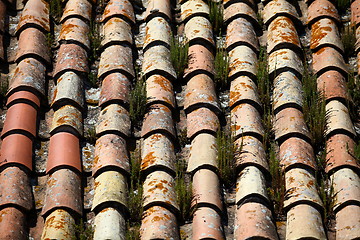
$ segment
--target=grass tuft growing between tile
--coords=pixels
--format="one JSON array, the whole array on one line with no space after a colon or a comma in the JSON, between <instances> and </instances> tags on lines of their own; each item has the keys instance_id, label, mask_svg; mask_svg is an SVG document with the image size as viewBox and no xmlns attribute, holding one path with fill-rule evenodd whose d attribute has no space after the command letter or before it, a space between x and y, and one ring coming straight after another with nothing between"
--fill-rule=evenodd
<instances>
[{"instance_id":1,"label":"grass tuft growing between tile","mask_svg":"<svg viewBox=\"0 0 360 240\"><path fill-rule=\"evenodd\" d=\"M188 53L189 45L186 39L180 36L172 36L171 40L170 49L170 56L172 64L177 75L179 79L181 79L184 73L185 68L187 67L188 61Z\"/></svg>"},{"instance_id":2,"label":"grass tuft growing between tile","mask_svg":"<svg viewBox=\"0 0 360 240\"><path fill-rule=\"evenodd\" d=\"M96 61L99 57L99 50L103 37L100 32L100 24L95 20L91 20L90 23L90 30L88 34L88 35L90 42L90 48L89 61L92 62Z\"/></svg>"},{"instance_id":3,"label":"grass tuft growing between tile","mask_svg":"<svg viewBox=\"0 0 360 240\"><path fill-rule=\"evenodd\" d=\"M132 226L131 227L129 223L127 225L127 229L125 237L126 240L138 240L142 239L140 237L140 228L141 224L136 224Z\"/></svg>"},{"instance_id":4,"label":"grass tuft growing between tile","mask_svg":"<svg viewBox=\"0 0 360 240\"><path fill-rule=\"evenodd\" d=\"M222 44L219 46L217 46L216 53L214 61L215 74L214 79L215 84L218 91L226 90L229 86L230 82L228 77L229 71L229 59L228 54L224 47L223 48Z\"/></svg>"},{"instance_id":5,"label":"grass tuft growing between tile","mask_svg":"<svg viewBox=\"0 0 360 240\"><path fill-rule=\"evenodd\" d=\"M176 170L175 189L177 198L177 202L179 206L180 210L180 215L181 213L180 220L183 224L187 221L191 220L192 211L191 210L191 204L193 200L192 192L192 188L191 181L186 179L186 163L182 158L178 158L176 164Z\"/></svg>"},{"instance_id":6,"label":"grass tuft growing between tile","mask_svg":"<svg viewBox=\"0 0 360 240\"><path fill-rule=\"evenodd\" d=\"M336 0L333 2L340 14L342 14L346 13L346 12L349 8L351 4L351 0Z\"/></svg>"},{"instance_id":7,"label":"grass tuft growing between tile","mask_svg":"<svg viewBox=\"0 0 360 240\"><path fill-rule=\"evenodd\" d=\"M128 202L128 205L130 213L130 217L129 221L132 223L141 223L142 216L143 210L143 199L142 201L143 186L141 180L141 150L137 149L137 151L132 152L130 155L131 167L130 186Z\"/></svg>"},{"instance_id":8,"label":"grass tuft growing between tile","mask_svg":"<svg viewBox=\"0 0 360 240\"><path fill-rule=\"evenodd\" d=\"M74 227L76 235L71 239L78 240L89 240L93 239L94 230L92 226L83 222L82 218L79 223L74 225Z\"/></svg>"},{"instance_id":9,"label":"grass tuft growing between tile","mask_svg":"<svg viewBox=\"0 0 360 240\"><path fill-rule=\"evenodd\" d=\"M213 28L215 34L219 36L221 34L224 20L224 9L222 3L222 1L219 1L209 0L209 7L210 11L209 14L209 18Z\"/></svg>"},{"instance_id":10,"label":"grass tuft growing between tile","mask_svg":"<svg viewBox=\"0 0 360 240\"><path fill-rule=\"evenodd\" d=\"M97 138L96 137L96 130L94 126L92 126L88 128L85 134L85 137L86 141L90 143L91 144L95 144Z\"/></svg>"},{"instance_id":11,"label":"grass tuft growing between tile","mask_svg":"<svg viewBox=\"0 0 360 240\"><path fill-rule=\"evenodd\" d=\"M141 127L141 124L144 116L146 112L146 105L147 101L146 90L146 82L145 77L139 77L136 82L130 94L130 118L133 126L137 128Z\"/></svg>"},{"instance_id":12,"label":"grass tuft growing between tile","mask_svg":"<svg viewBox=\"0 0 360 240\"><path fill-rule=\"evenodd\" d=\"M220 177L222 181L226 188L231 188L235 183L236 174L235 169L234 154L235 156L235 146L233 137L229 131L223 130L218 130L216 139L218 155L217 157L220 174Z\"/></svg>"},{"instance_id":13,"label":"grass tuft growing between tile","mask_svg":"<svg viewBox=\"0 0 360 240\"><path fill-rule=\"evenodd\" d=\"M98 87L98 82L97 73L90 71L88 74L88 82L90 83L91 87L95 87L94 88Z\"/></svg>"},{"instance_id":14,"label":"grass tuft growing between tile","mask_svg":"<svg viewBox=\"0 0 360 240\"><path fill-rule=\"evenodd\" d=\"M348 91L351 101L348 105L350 115L353 122L358 122L360 118L359 110L360 104L360 85L359 78L354 75L356 74L352 71L351 71L348 76L347 87Z\"/></svg>"},{"instance_id":15,"label":"grass tuft growing between tile","mask_svg":"<svg viewBox=\"0 0 360 240\"><path fill-rule=\"evenodd\" d=\"M50 12L50 16L53 18L56 23L59 23L63 12L62 1L60 0L50 0L49 3Z\"/></svg>"},{"instance_id":16,"label":"grass tuft growing between tile","mask_svg":"<svg viewBox=\"0 0 360 240\"><path fill-rule=\"evenodd\" d=\"M320 151L324 148L325 139L324 137L328 115L326 112L326 102L321 92L317 91L317 80L316 75L310 73L309 68L305 62L304 66L304 70L302 79L303 87L303 109L304 119L309 129L309 131L312 136L312 141L315 152L316 153Z\"/></svg>"},{"instance_id":17,"label":"grass tuft growing between tile","mask_svg":"<svg viewBox=\"0 0 360 240\"><path fill-rule=\"evenodd\" d=\"M283 210L283 206L285 194L285 178L284 173L281 168L279 159L278 159L276 151L276 143L273 141L271 141L268 149L267 152L268 157L269 161L269 167L270 173L272 178L271 185L272 186L267 189L271 202L272 201L274 208L274 213L277 219L279 219L284 215Z\"/></svg>"},{"instance_id":18,"label":"grass tuft growing between tile","mask_svg":"<svg viewBox=\"0 0 360 240\"><path fill-rule=\"evenodd\" d=\"M355 54L355 46L356 40L355 29L353 26L349 25L346 26L344 26L341 32L341 40L344 47L344 50L345 56L347 59Z\"/></svg>"}]
</instances>

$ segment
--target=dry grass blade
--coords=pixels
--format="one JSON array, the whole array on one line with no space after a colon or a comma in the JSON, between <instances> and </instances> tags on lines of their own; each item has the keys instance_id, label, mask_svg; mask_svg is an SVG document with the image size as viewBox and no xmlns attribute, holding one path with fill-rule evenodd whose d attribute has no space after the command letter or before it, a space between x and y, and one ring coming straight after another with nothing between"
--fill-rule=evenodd
<instances>
[{"instance_id":1,"label":"dry grass blade","mask_svg":"<svg viewBox=\"0 0 360 240\"><path fill-rule=\"evenodd\" d=\"M235 149L233 138L233 137L230 132L227 132L219 130L217 133L216 144L217 142L218 159L218 163L220 174L221 179L226 188L230 188L235 182L235 165L234 161Z\"/></svg>"},{"instance_id":2,"label":"dry grass blade","mask_svg":"<svg viewBox=\"0 0 360 240\"><path fill-rule=\"evenodd\" d=\"M146 111L146 105L147 101L146 94L146 84L145 77L141 77L136 81L135 85L132 90L130 96L130 109L129 114L130 112L130 118L133 126L138 127L140 127L145 113Z\"/></svg>"}]
</instances>

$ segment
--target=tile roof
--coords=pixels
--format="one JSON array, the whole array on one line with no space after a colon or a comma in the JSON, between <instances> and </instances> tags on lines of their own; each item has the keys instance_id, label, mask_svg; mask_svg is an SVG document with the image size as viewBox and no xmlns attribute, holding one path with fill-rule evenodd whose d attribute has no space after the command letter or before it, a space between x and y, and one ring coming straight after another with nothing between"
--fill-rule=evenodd
<instances>
[{"instance_id":1,"label":"tile roof","mask_svg":"<svg viewBox=\"0 0 360 240\"><path fill-rule=\"evenodd\" d=\"M104 2L81 0L62 1L61 15L57 21L51 5L45 0L10 1L0 0L0 85L8 81L8 89L0 99L5 104L0 112L1 128L0 169L0 239L71 239L79 237L80 220L85 219L92 239L128 239L134 232L141 239L335 239L346 240L360 238L360 185L358 151L358 120L353 117L354 106L347 82L352 76L352 68L360 66L360 34L359 0L352 1L349 15L337 11L340 7L327 0L300 1L274 0L223 0L217 4L202 0L153 0L145 1L111 0ZM317 93L324 98L325 127L320 152L308 121L306 80L311 69ZM224 147L218 136L223 132L230 132L230 148L234 147L233 165L227 166L234 174L230 187L225 184L220 155ZM188 62L183 74L173 67L174 35L188 45ZM145 112L138 126L133 121L134 89L145 81L146 100L141 105ZM220 50L227 52L229 66L225 90L216 85L218 56ZM354 52L349 59L341 30L348 25L356 28ZM217 34L214 30L213 10L223 6L223 33ZM187 187L189 199L179 199L181 177ZM263 66L268 84L264 83L260 72ZM189 213L186 220L183 215L187 204ZM318 156L322 150L324 158L322 165ZM137 212L142 216L134 216L134 203ZM273 186L271 180L281 186Z\"/></svg>"}]
</instances>

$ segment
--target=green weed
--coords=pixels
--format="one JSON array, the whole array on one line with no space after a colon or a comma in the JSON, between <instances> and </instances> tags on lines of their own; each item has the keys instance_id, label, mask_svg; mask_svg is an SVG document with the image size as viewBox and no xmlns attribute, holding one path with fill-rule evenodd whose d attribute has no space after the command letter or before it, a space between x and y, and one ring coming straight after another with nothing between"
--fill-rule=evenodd
<instances>
[{"instance_id":1,"label":"green weed","mask_svg":"<svg viewBox=\"0 0 360 240\"><path fill-rule=\"evenodd\" d=\"M222 3L222 1L216 1L210 0L209 3L210 12L209 13L209 18L211 23L213 27L214 32L217 36L218 35L223 31L221 31L223 26L224 18L223 20L224 10Z\"/></svg>"},{"instance_id":2,"label":"green weed","mask_svg":"<svg viewBox=\"0 0 360 240\"><path fill-rule=\"evenodd\" d=\"M224 46L221 46L217 47L216 52L214 63L215 71L214 81L217 89L221 91L221 90L225 90L229 85L230 83L228 79L229 67L229 59L227 51L222 47Z\"/></svg>"},{"instance_id":3,"label":"green weed","mask_svg":"<svg viewBox=\"0 0 360 240\"><path fill-rule=\"evenodd\" d=\"M348 58L352 56L355 52L355 46L356 40L355 29L353 26L349 25L348 26L344 26L341 32L341 39L344 49L345 56Z\"/></svg>"},{"instance_id":4,"label":"green weed","mask_svg":"<svg viewBox=\"0 0 360 240\"><path fill-rule=\"evenodd\" d=\"M144 77L140 77L136 82L135 85L132 90L130 96L130 117L132 124L136 127L140 127L145 113L146 111L146 105L147 101L146 94L146 82Z\"/></svg>"},{"instance_id":5,"label":"green weed","mask_svg":"<svg viewBox=\"0 0 360 240\"><path fill-rule=\"evenodd\" d=\"M140 223L142 218L143 206L142 196L143 192L143 188L141 180L141 150L137 150L137 151L131 153L130 155L131 167L130 186L128 202L128 205L130 213L130 217L129 221L133 223Z\"/></svg>"},{"instance_id":6,"label":"green weed","mask_svg":"<svg viewBox=\"0 0 360 240\"><path fill-rule=\"evenodd\" d=\"M96 140L96 130L94 126L90 126L92 127L89 127L85 134L85 138L87 141L88 142L92 144L95 144Z\"/></svg>"},{"instance_id":7,"label":"green weed","mask_svg":"<svg viewBox=\"0 0 360 240\"><path fill-rule=\"evenodd\" d=\"M336 8L337 6L337 10L341 13L345 13L350 6L351 2L351 0L336 0L334 1Z\"/></svg>"},{"instance_id":8,"label":"green weed","mask_svg":"<svg viewBox=\"0 0 360 240\"><path fill-rule=\"evenodd\" d=\"M88 82L90 83L91 87L98 87L98 81L97 74L91 71L88 74Z\"/></svg>"},{"instance_id":9,"label":"green weed","mask_svg":"<svg viewBox=\"0 0 360 240\"><path fill-rule=\"evenodd\" d=\"M140 225L141 227L140 223L136 224L132 226L128 223L127 227L127 231L125 237L126 240L138 240L142 239L140 237Z\"/></svg>"},{"instance_id":10,"label":"green weed","mask_svg":"<svg viewBox=\"0 0 360 240\"><path fill-rule=\"evenodd\" d=\"M181 37L179 36L172 36L171 40L170 49L170 56L172 64L176 72L179 79L183 76L184 71L187 66L188 62L188 51L189 45L187 41Z\"/></svg>"},{"instance_id":11,"label":"green weed","mask_svg":"<svg viewBox=\"0 0 360 240\"><path fill-rule=\"evenodd\" d=\"M60 0L50 0L49 4L50 12L50 16L54 19L56 23L59 23L62 15L63 9L62 5L62 1Z\"/></svg>"},{"instance_id":12,"label":"green weed","mask_svg":"<svg viewBox=\"0 0 360 240\"><path fill-rule=\"evenodd\" d=\"M217 157L220 174L221 179L225 186L225 187L230 188L234 184L236 175L235 172L235 165L234 161L235 149L233 138L233 137L230 132L219 130L217 133L216 144L217 142L218 159Z\"/></svg>"},{"instance_id":13,"label":"green weed","mask_svg":"<svg viewBox=\"0 0 360 240\"><path fill-rule=\"evenodd\" d=\"M355 122L359 121L359 116L360 96L360 85L359 80L355 75L353 71L351 71L348 76L347 87L350 97L351 101L349 105L348 103L348 106L350 110L349 112L352 120Z\"/></svg>"},{"instance_id":14,"label":"green weed","mask_svg":"<svg viewBox=\"0 0 360 240\"><path fill-rule=\"evenodd\" d=\"M98 22L95 21L97 20L91 20L90 23L90 30L88 34L88 36L90 40L90 48L89 61L92 62L93 62L99 58L99 50L103 37L100 33L100 26Z\"/></svg>"},{"instance_id":15,"label":"green weed","mask_svg":"<svg viewBox=\"0 0 360 240\"><path fill-rule=\"evenodd\" d=\"M191 211L191 204L193 200L192 191L192 186L190 182L187 183L186 178L185 171L186 173L186 164L184 160L182 159L177 159L176 166L175 190L177 195L177 202L179 206L180 210L181 218L180 218L182 222L184 222L191 219L192 212Z\"/></svg>"},{"instance_id":16,"label":"green weed","mask_svg":"<svg viewBox=\"0 0 360 240\"><path fill-rule=\"evenodd\" d=\"M93 239L94 230L92 226L85 223L84 223L82 219L81 219L79 223L74 225L74 229L76 234L77 235L72 238L75 240L89 240Z\"/></svg>"}]
</instances>

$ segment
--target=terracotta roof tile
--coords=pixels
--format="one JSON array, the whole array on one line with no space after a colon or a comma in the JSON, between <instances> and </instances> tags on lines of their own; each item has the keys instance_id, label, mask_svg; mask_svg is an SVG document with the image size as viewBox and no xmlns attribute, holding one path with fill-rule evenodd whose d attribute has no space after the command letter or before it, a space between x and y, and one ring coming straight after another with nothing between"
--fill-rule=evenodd
<instances>
[{"instance_id":1,"label":"terracotta roof tile","mask_svg":"<svg viewBox=\"0 0 360 240\"><path fill-rule=\"evenodd\" d=\"M96 127L96 133L98 136L103 135L107 133L114 133L119 134L126 137L130 136L130 126L131 126L129 113L126 109L121 106L117 104L111 104L107 106L100 112L100 113L98 121L98 125Z\"/></svg>"},{"instance_id":2,"label":"terracotta roof tile","mask_svg":"<svg viewBox=\"0 0 360 240\"><path fill-rule=\"evenodd\" d=\"M356 239L360 234L360 222L358 219L358 217L360 213L360 207L355 205L350 205L345 207L336 213L336 239L341 240L352 239Z\"/></svg>"},{"instance_id":3,"label":"terracotta roof tile","mask_svg":"<svg viewBox=\"0 0 360 240\"><path fill-rule=\"evenodd\" d=\"M174 93L173 88L171 81L164 77L160 75L152 75L146 79L146 85L147 101L147 105L150 105L159 103L163 104L172 109L175 109L176 106Z\"/></svg>"},{"instance_id":4,"label":"terracotta roof tile","mask_svg":"<svg viewBox=\"0 0 360 240\"><path fill-rule=\"evenodd\" d=\"M67 71L62 74L57 80L57 86L52 99L51 107L57 109L64 105L72 105L80 110L84 109L84 98L82 88L83 90L83 82L81 78L75 73L71 71Z\"/></svg>"},{"instance_id":5,"label":"terracotta roof tile","mask_svg":"<svg viewBox=\"0 0 360 240\"><path fill-rule=\"evenodd\" d=\"M111 18L115 17L119 17L127 21L132 24L135 23L135 16L133 10L132 3L128 0L110 0L107 5L104 11L101 21L104 22L108 21Z\"/></svg>"},{"instance_id":6,"label":"terracotta roof tile","mask_svg":"<svg viewBox=\"0 0 360 240\"><path fill-rule=\"evenodd\" d=\"M106 205L114 207L120 207L120 209L127 208L127 181L124 175L116 171L106 171L99 174L95 179L94 196L93 198L92 211L98 212L102 210L102 206Z\"/></svg>"},{"instance_id":7,"label":"terracotta roof tile","mask_svg":"<svg viewBox=\"0 0 360 240\"><path fill-rule=\"evenodd\" d=\"M171 8L171 4L170 0L158 0L155 4L153 1L149 1L144 14L144 18L148 23L152 18L156 17L160 17L169 21L172 19Z\"/></svg>"},{"instance_id":8,"label":"terracotta roof tile","mask_svg":"<svg viewBox=\"0 0 360 240\"><path fill-rule=\"evenodd\" d=\"M50 172L56 171L57 168L62 167L69 167L80 172L82 171L81 165L80 154L80 150L79 139L74 135L70 133L64 132L59 132L51 136L50 140L48 156L47 167L46 171L49 175Z\"/></svg>"},{"instance_id":9,"label":"terracotta roof tile","mask_svg":"<svg viewBox=\"0 0 360 240\"><path fill-rule=\"evenodd\" d=\"M248 103L255 107L255 108L259 110L262 109L260 101L257 90L257 86L252 79L246 76L240 76L236 78L231 82L230 91L230 96L229 105L232 109L233 107L243 103Z\"/></svg>"},{"instance_id":10,"label":"terracotta roof tile","mask_svg":"<svg viewBox=\"0 0 360 240\"><path fill-rule=\"evenodd\" d=\"M193 231L192 233L193 239L212 239L223 240L225 239L223 233L221 221L221 217L216 211L211 208L205 207L199 207L201 208L197 208L194 214L193 221Z\"/></svg>"},{"instance_id":11,"label":"terracotta roof tile","mask_svg":"<svg viewBox=\"0 0 360 240\"><path fill-rule=\"evenodd\" d=\"M287 17L292 20L295 25L300 26L302 25L295 7L289 2L285 0L271 0L264 8L263 13L263 17L265 25L269 27L270 23L280 16L284 16Z\"/></svg>"},{"instance_id":12,"label":"terracotta roof tile","mask_svg":"<svg viewBox=\"0 0 360 240\"><path fill-rule=\"evenodd\" d=\"M257 9L257 2L259 1L255 0L243 0L243 2L244 2L253 8L254 10ZM223 0L223 4L225 8L229 8L227 7L231 6L237 2L239 1L237 0Z\"/></svg>"},{"instance_id":13,"label":"terracotta roof tile","mask_svg":"<svg viewBox=\"0 0 360 240\"><path fill-rule=\"evenodd\" d=\"M128 108L129 104L129 100L130 88L131 83L130 82L126 76L120 73L115 72L110 74L106 76L102 82L101 90L100 95L99 102L99 106L102 107L112 103L116 103L121 105L126 108Z\"/></svg>"},{"instance_id":14,"label":"terracotta roof tile","mask_svg":"<svg viewBox=\"0 0 360 240\"><path fill-rule=\"evenodd\" d=\"M19 35L25 28L32 27L38 28L40 30L44 32L48 32L50 31L49 10L49 5L46 1L36 0L28 0L25 6L19 21L19 23L16 30L16 34Z\"/></svg>"},{"instance_id":15,"label":"terracotta roof tile","mask_svg":"<svg viewBox=\"0 0 360 240\"><path fill-rule=\"evenodd\" d=\"M61 18L61 23L64 23L67 19L72 18L78 18L89 21L89 23L91 19L92 7L91 3L88 1L77 0L75 1L67 1Z\"/></svg>"},{"instance_id":16,"label":"terracotta roof tile","mask_svg":"<svg viewBox=\"0 0 360 240\"><path fill-rule=\"evenodd\" d=\"M198 134L204 132L215 134L217 131L219 127L219 122L218 115L216 114L212 111L207 108L200 108L193 111L187 115L187 137L191 139L192 139Z\"/></svg>"},{"instance_id":17,"label":"terracotta roof tile","mask_svg":"<svg viewBox=\"0 0 360 240\"><path fill-rule=\"evenodd\" d=\"M326 136L328 137L337 133L344 132L350 135L351 136L356 136L356 135L352 122L350 118L349 111L345 105L339 101L335 100L329 102L326 106L327 116L328 117L327 121Z\"/></svg>"},{"instance_id":18,"label":"terracotta roof tile","mask_svg":"<svg viewBox=\"0 0 360 240\"><path fill-rule=\"evenodd\" d=\"M116 239L120 237L125 235L125 225L126 225L124 216L115 209L109 207L104 209L97 214L94 221L94 239L102 239L100 238L109 239Z\"/></svg>"},{"instance_id":19,"label":"terracotta roof tile","mask_svg":"<svg viewBox=\"0 0 360 240\"><path fill-rule=\"evenodd\" d=\"M351 22L357 26L359 25L360 21L360 1L356 0L352 2L351 7Z\"/></svg>"},{"instance_id":20,"label":"terracotta roof tile","mask_svg":"<svg viewBox=\"0 0 360 240\"><path fill-rule=\"evenodd\" d=\"M229 52L229 78L232 80L240 76L247 76L254 80L256 77L258 65L257 60L257 54L250 48L246 46L237 46Z\"/></svg>"},{"instance_id":21,"label":"terracotta roof tile","mask_svg":"<svg viewBox=\"0 0 360 240\"><path fill-rule=\"evenodd\" d=\"M114 17L110 19L103 25L103 32L102 30L103 39L101 42L101 49L104 49L112 45L119 44L133 44L133 38L131 32L131 27L127 22L120 18Z\"/></svg>"},{"instance_id":22,"label":"terracotta roof tile","mask_svg":"<svg viewBox=\"0 0 360 240\"><path fill-rule=\"evenodd\" d=\"M205 133L201 133L195 137L191 143L191 148L188 159L187 171L193 174L200 169L205 168L212 169L213 171L217 171L218 167L217 157L217 153L216 138L212 135Z\"/></svg>"},{"instance_id":23,"label":"terracotta roof tile","mask_svg":"<svg viewBox=\"0 0 360 240\"><path fill-rule=\"evenodd\" d=\"M0 238L3 239L27 239L27 232L25 228L26 228L27 223L26 218L23 212L20 210L16 208L12 207L8 207L1 210L0 211L0 217L2 221L1 220L0 227Z\"/></svg>"},{"instance_id":24,"label":"terracotta roof tile","mask_svg":"<svg viewBox=\"0 0 360 240\"><path fill-rule=\"evenodd\" d=\"M309 27L313 24L319 20L323 18L328 18L333 19L336 23L340 23L340 18L338 13L335 7L330 1L326 0L317 0L310 4L310 5L308 9L308 14L307 23Z\"/></svg>"},{"instance_id":25,"label":"terracotta roof tile","mask_svg":"<svg viewBox=\"0 0 360 240\"><path fill-rule=\"evenodd\" d=\"M180 240L179 236L177 228L176 229L177 223L176 216L171 212L165 208L160 206L154 206L144 211L140 231L140 235L142 239L169 239Z\"/></svg>"},{"instance_id":26,"label":"terracotta roof tile","mask_svg":"<svg viewBox=\"0 0 360 240\"><path fill-rule=\"evenodd\" d=\"M87 51L91 50L90 49L90 41L88 36L89 32L89 28L90 28L88 24L82 20L77 18L69 18L63 22L62 26L58 40L61 43L71 43L78 44L82 47Z\"/></svg>"},{"instance_id":27,"label":"terracotta roof tile","mask_svg":"<svg viewBox=\"0 0 360 240\"><path fill-rule=\"evenodd\" d=\"M70 211L71 213L75 213L81 216L82 212L81 182L81 179L79 175L71 170L67 169L58 169L49 175L47 182L46 196L45 197L44 206L41 213L46 219L44 230L43 234L51 230L51 226L46 226L47 222L51 221L51 214L56 216L61 215L66 215L70 214L62 210ZM65 225L65 226L72 223L68 220ZM61 212L53 211L59 209Z\"/></svg>"},{"instance_id":28,"label":"terracotta roof tile","mask_svg":"<svg viewBox=\"0 0 360 240\"><path fill-rule=\"evenodd\" d=\"M27 103L35 107L40 107L40 100L38 96L31 92L27 91L16 91L8 97L6 105L9 109L12 105L19 103Z\"/></svg>"},{"instance_id":29,"label":"terracotta roof tile","mask_svg":"<svg viewBox=\"0 0 360 240\"><path fill-rule=\"evenodd\" d=\"M344 75L348 74L347 73L347 67L341 54L335 49L331 47L325 47L313 54L313 68L318 77L319 76L325 72L330 70L334 70L338 71Z\"/></svg>"},{"instance_id":30,"label":"terracotta roof tile","mask_svg":"<svg viewBox=\"0 0 360 240\"><path fill-rule=\"evenodd\" d=\"M268 58L269 74L271 77L275 77L281 73L284 72L288 71L294 73L299 79L302 75L303 69L302 59L292 50L288 49L281 49L279 50L273 51L269 56Z\"/></svg>"},{"instance_id":31,"label":"terracotta roof tile","mask_svg":"<svg viewBox=\"0 0 360 240\"><path fill-rule=\"evenodd\" d=\"M70 237L75 235L75 221L71 214L66 211L61 209L58 209L54 211L47 217L45 221L44 230L41 237L43 239L65 239L70 238Z\"/></svg>"},{"instance_id":32,"label":"terracotta roof tile","mask_svg":"<svg viewBox=\"0 0 360 240\"><path fill-rule=\"evenodd\" d=\"M5 26L6 16L6 12L7 8L5 3L4 1L0 1L0 34L3 35L5 31Z\"/></svg>"},{"instance_id":33,"label":"terracotta roof tile","mask_svg":"<svg viewBox=\"0 0 360 240\"><path fill-rule=\"evenodd\" d=\"M267 207L260 203L254 202L249 202L241 205L242 206L237 207L235 225L234 229L235 239L244 239L255 238L257 237L263 239L275 240L278 239L276 229L273 222L272 215L271 211Z\"/></svg>"},{"instance_id":34,"label":"terracotta roof tile","mask_svg":"<svg viewBox=\"0 0 360 240\"><path fill-rule=\"evenodd\" d=\"M112 169L114 170L119 169L120 171L129 172L130 170L129 158L127 152L127 145L125 140L117 135L113 134L106 134L106 135L99 137L96 142L95 149L94 163L92 171L93 176L95 176L107 169Z\"/></svg>"},{"instance_id":35,"label":"terracotta roof tile","mask_svg":"<svg viewBox=\"0 0 360 240\"><path fill-rule=\"evenodd\" d=\"M0 157L0 161L2 166L6 166L7 164L11 165L12 164L18 164L22 165L31 170L33 166L32 159L33 141L28 137L22 134L12 134L3 139L1 148Z\"/></svg>"},{"instance_id":36,"label":"terracotta roof tile","mask_svg":"<svg viewBox=\"0 0 360 240\"><path fill-rule=\"evenodd\" d=\"M189 43L190 46L197 44L212 47L210 46L214 46L215 42L214 43L213 36L212 27L210 22L207 18L199 16L196 16L192 18L185 24L184 32L186 39Z\"/></svg>"},{"instance_id":37,"label":"terracotta roof tile","mask_svg":"<svg viewBox=\"0 0 360 240\"><path fill-rule=\"evenodd\" d=\"M83 131L82 114L78 109L70 105L65 105L60 108L54 113L53 119L50 130L50 134L52 135L60 131L68 131L75 135L79 136L83 136Z\"/></svg>"},{"instance_id":38,"label":"terracotta roof tile","mask_svg":"<svg viewBox=\"0 0 360 240\"><path fill-rule=\"evenodd\" d=\"M235 2L229 7L224 10L224 23L225 25L229 25L232 21L239 18L243 18L247 20L248 22L252 24L255 31L258 35L261 35L262 31L260 26L257 20L256 14L252 8L247 4L242 2Z\"/></svg>"},{"instance_id":39,"label":"terracotta roof tile","mask_svg":"<svg viewBox=\"0 0 360 240\"><path fill-rule=\"evenodd\" d=\"M326 47L331 47L337 50L341 53L343 54L344 51L343 44L341 41L338 29L335 22L332 19L326 18L316 21L311 27L311 33L310 48L313 52L317 52L318 51L322 48L328 46Z\"/></svg>"},{"instance_id":40,"label":"terracotta roof tile","mask_svg":"<svg viewBox=\"0 0 360 240\"><path fill-rule=\"evenodd\" d=\"M208 17L209 15L209 6L202 0L190 0L192 1L187 1L181 5L181 20L184 22L186 22L191 18L195 16L201 16Z\"/></svg>"},{"instance_id":41,"label":"terracotta roof tile","mask_svg":"<svg viewBox=\"0 0 360 240\"><path fill-rule=\"evenodd\" d=\"M144 139L143 142L141 154L141 171L146 175L151 172L161 170L167 171L173 175L175 175L176 168L175 163L176 163L176 159L174 151L174 146L171 140L167 136L160 133L155 133Z\"/></svg>"},{"instance_id":42,"label":"terracotta roof tile","mask_svg":"<svg viewBox=\"0 0 360 240\"><path fill-rule=\"evenodd\" d=\"M318 91L322 92L323 96L327 102L328 101L338 99L341 101L351 100L348 98L350 98L349 94L347 91L346 81L344 76L340 73L339 72L334 70L329 70L331 71L327 71L320 75L317 79L317 83Z\"/></svg>"},{"instance_id":43,"label":"terracotta roof tile","mask_svg":"<svg viewBox=\"0 0 360 240\"><path fill-rule=\"evenodd\" d=\"M205 74L209 76L209 77L213 77L215 73L214 65L213 60L214 62L214 57L212 51L201 45L197 44L189 47L188 56L188 66L185 70L184 77L185 80L189 80L196 75L201 74Z\"/></svg>"},{"instance_id":44,"label":"terracotta roof tile","mask_svg":"<svg viewBox=\"0 0 360 240\"><path fill-rule=\"evenodd\" d=\"M163 45L169 48L170 47L171 35L171 28L168 22L166 21L161 17L154 17L146 24L145 33L145 37L143 47L144 51L145 51L150 47L158 45Z\"/></svg>"}]
</instances>

